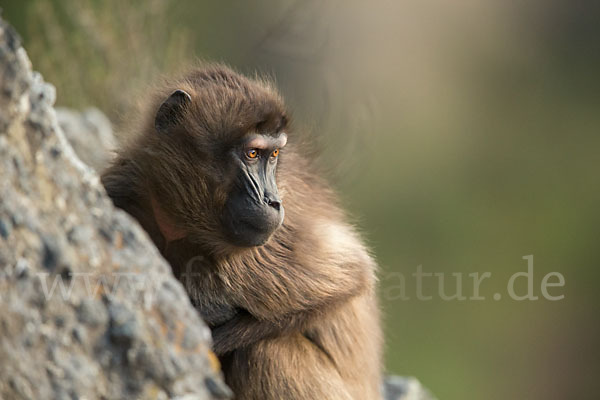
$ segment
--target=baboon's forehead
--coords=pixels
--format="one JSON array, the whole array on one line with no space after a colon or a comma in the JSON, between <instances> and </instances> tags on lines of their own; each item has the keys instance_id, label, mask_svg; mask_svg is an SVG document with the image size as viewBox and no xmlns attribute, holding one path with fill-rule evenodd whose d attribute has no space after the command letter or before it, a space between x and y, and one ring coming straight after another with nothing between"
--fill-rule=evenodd
<instances>
[{"instance_id":1,"label":"baboon's forehead","mask_svg":"<svg viewBox=\"0 0 600 400\"><path fill-rule=\"evenodd\" d=\"M170 87L165 93L169 94L178 89L190 94L191 102L181 117L185 129L197 136L202 136L210 141L214 139L230 139L237 140L252 133L272 136L276 136L287 128L288 121L283 100L271 82L258 78L254 79L248 78L224 66L217 65L207 68L194 70L183 79L175 82L171 82Z\"/></svg>"},{"instance_id":2,"label":"baboon's forehead","mask_svg":"<svg viewBox=\"0 0 600 400\"><path fill-rule=\"evenodd\" d=\"M192 126L197 126L199 131L211 135L232 135L238 137L250 134L256 134L276 136L288 128L288 119L282 104L274 99L267 97L254 98L246 96L237 96L226 93L221 96L217 93L213 93L209 96L200 95L194 100L186 117Z\"/></svg>"}]
</instances>

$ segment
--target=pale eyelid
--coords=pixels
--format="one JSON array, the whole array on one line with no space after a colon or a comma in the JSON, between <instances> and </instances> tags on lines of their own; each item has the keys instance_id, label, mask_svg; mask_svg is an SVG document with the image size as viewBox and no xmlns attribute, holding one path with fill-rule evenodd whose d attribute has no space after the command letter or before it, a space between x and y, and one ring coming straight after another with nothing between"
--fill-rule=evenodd
<instances>
[{"instance_id":1,"label":"pale eyelid","mask_svg":"<svg viewBox=\"0 0 600 400\"><path fill-rule=\"evenodd\" d=\"M280 149L284 147L287 143L287 134L282 132L278 138L277 137L278 142L276 146L276 147Z\"/></svg>"},{"instance_id":2,"label":"pale eyelid","mask_svg":"<svg viewBox=\"0 0 600 400\"><path fill-rule=\"evenodd\" d=\"M255 136L249 141L245 145L246 148L253 149L259 149L263 150L271 148L282 148L286 145L287 141L287 136L285 133L281 133L277 138L268 137L260 135Z\"/></svg>"},{"instance_id":3,"label":"pale eyelid","mask_svg":"<svg viewBox=\"0 0 600 400\"><path fill-rule=\"evenodd\" d=\"M264 149L266 148L268 143L266 139L261 136L257 136L245 144L245 147L251 149Z\"/></svg>"}]
</instances>

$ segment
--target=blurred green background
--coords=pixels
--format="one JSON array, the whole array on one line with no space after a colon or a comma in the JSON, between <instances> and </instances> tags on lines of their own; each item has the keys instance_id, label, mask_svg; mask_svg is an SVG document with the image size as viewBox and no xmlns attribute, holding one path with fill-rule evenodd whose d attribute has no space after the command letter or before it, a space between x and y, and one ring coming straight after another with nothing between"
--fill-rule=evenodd
<instances>
[{"instance_id":1,"label":"blurred green background","mask_svg":"<svg viewBox=\"0 0 600 400\"><path fill-rule=\"evenodd\" d=\"M599 316L597 280L600 257L600 9L597 2L548 0L516 1L288 1L224 2L180 1L2 0L3 16L18 29L35 68L57 87L58 104L78 108L98 105L119 128L148 83L162 74L179 70L198 58L225 62L248 74L258 71L275 77L293 113L296 129L312 135L320 151L319 160L367 238L381 266L381 300L385 311L387 371L417 377L441 399L598 399ZM454 273L463 273L463 295L474 296L469 272L492 273L479 290L486 300L442 301L434 278L427 279L423 291L434 299L418 301L412 274L420 264L425 272L445 273L446 293L456 293ZM534 288L538 301L510 300L505 289L510 276L528 268L523 256L534 254ZM549 289L552 295L565 295L562 301L549 301L541 297L540 284L546 273L556 271L565 277L565 287ZM398 273L405 275L407 300L398 298ZM516 292L525 293L526 285L521 279Z\"/></svg>"}]
</instances>

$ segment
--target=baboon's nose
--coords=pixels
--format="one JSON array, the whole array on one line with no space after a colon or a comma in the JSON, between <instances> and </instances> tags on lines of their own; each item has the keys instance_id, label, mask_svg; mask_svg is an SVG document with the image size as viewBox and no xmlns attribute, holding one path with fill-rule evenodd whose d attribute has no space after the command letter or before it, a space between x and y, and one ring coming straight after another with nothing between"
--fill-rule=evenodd
<instances>
[{"instance_id":1,"label":"baboon's nose","mask_svg":"<svg viewBox=\"0 0 600 400\"><path fill-rule=\"evenodd\" d=\"M269 196L265 197L265 202L271 207L278 211L279 211L281 207L281 203L280 199L275 197L274 197Z\"/></svg>"}]
</instances>

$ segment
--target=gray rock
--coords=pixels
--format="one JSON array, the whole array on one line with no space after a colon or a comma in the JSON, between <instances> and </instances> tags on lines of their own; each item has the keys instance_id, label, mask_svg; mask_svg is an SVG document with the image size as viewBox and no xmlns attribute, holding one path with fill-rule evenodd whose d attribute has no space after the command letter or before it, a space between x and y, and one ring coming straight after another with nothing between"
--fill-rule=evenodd
<instances>
[{"instance_id":1,"label":"gray rock","mask_svg":"<svg viewBox=\"0 0 600 400\"><path fill-rule=\"evenodd\" d=\"M56 108L58 123L69 142L81 160L99 172L103 170L109 163L116 146L116 142L111 124L107 117L99 110L95 108L89 108L81 112L65 108Z\"/></svg>"},{"instance_id":2,"label":"gray rock","mask_svg":"<svg viewBox=\"0 0 600 400\"><path fill-rule=\"evenodd\" d=\"M136 222L112 206L95 172L78 158L63 134L52 106L55 94L53 86L45 83L40 75L32 72L30 63L16 33L0 18L0 377L0 399L166 399L170 398L205 399L228 397L230 393L222 381L215 357L210 351L210 333L191 305L183 288L173 277L168 266ZM105 162L86 151L110 144L107 127L95 111L87 111L72 118L95 133L95 139L83 138L92 146L78 152L94 168Z\"/></svg>"},{"instance_id":3,"label":"gray rock","mask_svg":"<svg viewBox=\"0 0 600 400\"><path fill-rule=\"evenodd\" d=\"M435 400L432 394L427 389L426 390L416 378L412 377L389 376L384 379L384 386L385 400Z\"/></svg>"}]
</instances>

